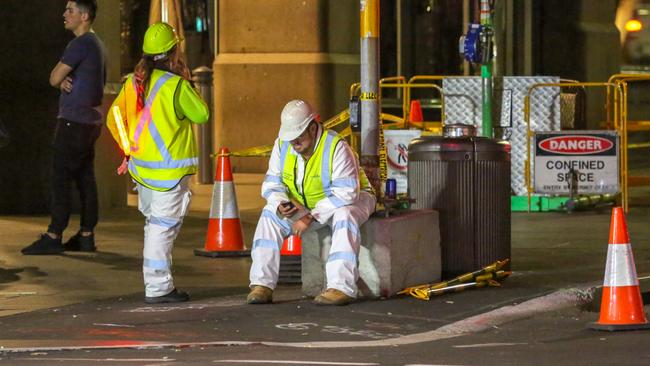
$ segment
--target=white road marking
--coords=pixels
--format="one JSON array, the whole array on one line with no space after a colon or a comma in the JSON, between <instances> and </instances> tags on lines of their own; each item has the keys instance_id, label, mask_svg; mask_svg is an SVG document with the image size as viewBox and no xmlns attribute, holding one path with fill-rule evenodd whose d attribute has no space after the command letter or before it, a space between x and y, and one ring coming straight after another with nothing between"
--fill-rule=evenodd
<instances>
[{"instance_id":1,"label":"white road marking","mask_svg":"<svg viewBox=\"0 0 650 366\"><path fill-rule=\"evenodd\" d=\"M315 361L301 361L279 360L214 360L213 363L243 363L266 364L287 364L310 365L341 365L360 366L381 365L376 363L365 363L343 362L337 362Z\"/></svg>"},{"instance_id":2,"label":"white road marking","mask_svg":"<svg viewBox=\"0 0 650 366\"><path fill-rule=\"evenodd\" d=\"M122 327L135 328L135 326L133 325L114 324L110 323L93 323L94 326L98 326L115 327Z\"/></svg>"},{"instance_id":3,"label":"white road marking","mask_svg":"<svg viewBox=\"0 0 650 366\"><path fill-rule=\"evenodd\" d=\"M452 347L454 348L473 348L492 347L509 346L522 345L526 345L529 343L485 343L481 344L477 344L461 345L456 345Z\"/></svg>"},{"instance_id":4,"label":"white road marking","mask_svg":"<svg viewBox=\"0 0 650 366\"><path fill-rule=\"evenodd\" d=\"M129 359L102 358L15 358L20 360L35 361L83 361L106 362L173 362L177 360L169 358L147 359L137 359L133 358Z\"/></svg>"}]
</instances>

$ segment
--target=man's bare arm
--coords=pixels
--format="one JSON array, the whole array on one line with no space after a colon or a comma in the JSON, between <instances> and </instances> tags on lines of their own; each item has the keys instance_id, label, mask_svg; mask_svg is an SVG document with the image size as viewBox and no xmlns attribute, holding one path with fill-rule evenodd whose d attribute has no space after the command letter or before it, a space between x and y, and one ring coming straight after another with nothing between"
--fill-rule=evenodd
<instances>
[{"instance_id":1,"label":"man's bare arm","mask_svg":"<svg viewBox=\"0 0 650 366\"><path fill-rule=\"evenodd\" d=\"M61 62L58 62L51 72L50 76L49 81L52 86L56 88L60 88L62 83L66 80L67 77L73 69L69 66ZM68 91L70 90L65 90Z\"/></svg>"}]
</instances>

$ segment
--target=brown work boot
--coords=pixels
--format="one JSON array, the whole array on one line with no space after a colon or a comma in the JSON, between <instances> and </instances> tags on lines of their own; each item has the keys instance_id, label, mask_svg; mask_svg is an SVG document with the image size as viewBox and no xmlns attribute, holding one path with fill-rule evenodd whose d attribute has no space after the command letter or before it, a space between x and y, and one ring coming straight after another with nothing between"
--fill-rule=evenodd
<instances>
[{"instance_id":1,"label":"brown work boot","mask_svg":"<svg viewBox=\"0 0 650 366\"><path fill-rule=\"evenodd\" d=\"M317 305L346 305L355 300L354 298L349 296L338 290L332 288L328 288L319 295L312 302Z\"/></svg>"},{"instance_id":2,"label":"brown work boot","mask_svg":"<svg viewBox=\"0 0 650 366\"><path fill-rule=\"evenodd\" d=\"M252 288L251 292L247 295L247 304L266 304L272 302L272 298L273 290L269 288L264 286L257 285Z\"/></svg>"}]
</instances>

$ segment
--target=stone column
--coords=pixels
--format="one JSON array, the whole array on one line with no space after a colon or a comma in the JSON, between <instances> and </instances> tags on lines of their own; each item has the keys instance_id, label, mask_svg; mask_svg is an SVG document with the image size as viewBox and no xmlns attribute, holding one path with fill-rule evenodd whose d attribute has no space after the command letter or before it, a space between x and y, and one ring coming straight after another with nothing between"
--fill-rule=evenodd
<instances>
[{"instance_id":1,"label":"stone column","mask_svg":"<svg viewBox=\"0 0 650 366\"><path fill-rule=\"evenodd\" d=\"M300 98L308 101L318 110L324 120L347 107L349 86L359 80L359 56L358 35L359 19L358 0L280 0L270 1L248 0L218 0L218 53L214 61L214 91L215 151L224 146L233 151L254 146L273 143L277 136L280 113L285 103L292 99ZM265 172L268 160L255 158L234 158L233 163L234 171Z\"/></svg>"}]
</instances>

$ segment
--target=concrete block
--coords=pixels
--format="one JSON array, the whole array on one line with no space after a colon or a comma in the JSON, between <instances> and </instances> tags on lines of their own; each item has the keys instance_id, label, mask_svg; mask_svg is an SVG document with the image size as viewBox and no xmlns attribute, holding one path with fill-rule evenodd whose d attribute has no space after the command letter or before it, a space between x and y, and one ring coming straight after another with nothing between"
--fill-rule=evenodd
<instances>
[{"instance_id":1,"label":"concrete block","mask_svg":"<svg viewBox=\"0 0 650 366\"><path fill-rule=\"evenodd\" d=\"M406 287L421 284L439 281L441 276L441 262L439 220L438 212L430 210L412 210L389 218L373 217L361 227L362 242L359 257L359 277L358 284L360 297L389 297ZM325 288L326 282L324 269L331 245L331 230L327 227L303 234L302 259L302 290L306 296L316 296Z\"/></svg>"}]
</instances>

